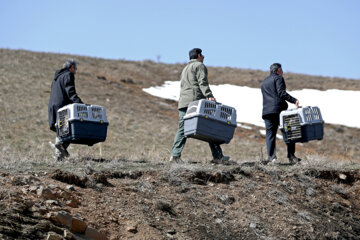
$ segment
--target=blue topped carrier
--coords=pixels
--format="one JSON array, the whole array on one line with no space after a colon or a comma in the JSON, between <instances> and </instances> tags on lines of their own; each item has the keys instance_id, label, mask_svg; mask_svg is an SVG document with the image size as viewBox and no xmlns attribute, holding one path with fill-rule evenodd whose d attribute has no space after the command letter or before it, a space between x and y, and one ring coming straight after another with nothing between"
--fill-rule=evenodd
<instances>
[{"instance_id":1,"label":"blue topped carrier","mask_svg":"<svg viewBox=\"0 0 360 240\"><path fill-rule=\"evenodd\" d=\"M236 126L236 112L235 108L224 105L211 101L203 99L203 100L194 101L189 104L186 114L184 117L184 135L187 137L194 138L208 142L216 143L220 144L225 143L229 143L233 136Z\"/></svg>"},{"instance_id":2,"label":"blue topped carrier","mask_svg":"<svg viewBox=\"0 0 360 240\"><path fill-rule=\"evenodd\" d=\"M319 108L315 107L307 106L307 107L291 109L284 111L280 112L280 129L282 133L285 143L296 142L307 142L313 140L322 140L324 135L324 122Z\"/></svg>"},{"instance_id":3,"label":"blue topped carrier","mask_svg":"<svg viewBox=\"0 0 360 240\"><path fill-rule=\"evenodd\" d=\"M61 142L67 141L68 142L78 144L92 145L99 142L104 142L106 138L107 132L107 128L109 124L107 120L105 109L104 107L96 105L73 103L65 106L58 110L57 115L57 123L56 121L57 135Z\"/></svg>"}]
</instances>

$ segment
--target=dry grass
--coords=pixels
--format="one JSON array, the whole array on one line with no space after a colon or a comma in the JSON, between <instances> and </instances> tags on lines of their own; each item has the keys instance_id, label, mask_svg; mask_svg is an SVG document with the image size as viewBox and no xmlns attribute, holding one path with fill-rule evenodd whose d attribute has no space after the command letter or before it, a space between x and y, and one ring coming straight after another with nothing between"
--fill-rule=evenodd
<instances>
[{"instance_id":1,"label":"dry grass","mask_svg":"<svg viewBox=\"0 0 360 240\"><path fill-rule=\"evenodd\" d=\"M149 61L135 62L120 60L109 60L77 56L0 49L0 110L4 119L0 122L0 168L16 170L37 168L42 169L62 166L68 168L77 163L83 164L80 160L85 158L113 160L108 164L98 164L110 168L132 167L131 165L117 160L124 159L133 162L144 160L154 165L167 162L177 126L177 117L176 102L165 100L150 96L143 92L142 88L161 84L166 80L178 80L183 64L160 64ZM110 124L106 142L89 147L78 145L71 145L70 152L72 157L68 163L56 163L53 158L54 149L51 148L49 142L54 142L55 134L48 129L47 116L47 108L50 87L54 72L68 56L79 60L79 67L76 79L77 92L84 102L105 106ZM359 163L360 150L358 144L360 137L360 130L326 125L324 141L301 144L297 147L299 157L303 158L305 163L323 165L336 164L350 165ZM223 146L224 155L230 155L237 163L259 161L262 152L266 156L265 139L258 132L259 128L254 126L252 130L237 128L234 138L230 144ZM209 68L209 77L212 84L228 83L256 87L268 73L244 69L218 68ZM289 74L288 86L291 90L301 88L305 80L307 88L327 89L332 88L360 90L360 81L318 77L295 74ZM183 152L183 160L198 162L202 165L209 162L211 155L208 144L197 140L189 139ZM278 149L279 157L285 159L285 145L278 140Z\"/></svg>"}]
</instances>

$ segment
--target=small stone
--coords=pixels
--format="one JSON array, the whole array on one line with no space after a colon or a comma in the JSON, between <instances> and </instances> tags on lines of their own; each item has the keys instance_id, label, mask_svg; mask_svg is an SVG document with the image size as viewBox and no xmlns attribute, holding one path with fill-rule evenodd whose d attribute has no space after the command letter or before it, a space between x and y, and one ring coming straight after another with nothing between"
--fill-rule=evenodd
<instances>
[{"instance_id":1,"label":"small stone","mask_svg":"<svg viewBox=\"0 0 360 240\"><path fill-rule=\"evenodd\" d=\"M36 192L39 187L37 186L33 186L35 185L29 187L29 191L32 193L36 193Z\"/></svg>"},{"instance_id":2,"label":"small stone","mask_svg":"<svg viewBox=\"0 0 360 240\"><path fill-rule=\"evenodd\" d=\"M171 229L166 232L171 235L175 235L176 234L176 230L175 229Z\"/></svg>"},{"instance_id":3,"label":"small stone","mask_svg":"<svg viewBox=\"0 0 360 240\"><path fill-rule=\"evenodd\" d=\"M80 202L77 198L73 197L72 196L71 200L69 200L66 202L67 206L74 208L78 208L79 207L81 203Z\"/></svg>"},{"instance_id":4,"label":"small stone","mask_svg":"<svg viewBox=\"0 0 360 240\"><path fill-rule=\"evenodd\" d=\"M48 185L48 188L52 190L56 189L57 187L57 186L53 184L49 184L51 185Z\"/></svg>"},{"instance_id":5,"label":"small stone","mask_svg":"<svg viewBox=\"0 0 360 240\"><path fill-rule=\"evenodd\" d=\"M347 176L344 174L340 173L339 176L340 179L342 180L346 180Z\"/></svg>"},{"instance_id":6,"label":"small stone","mask_svg":"<svg viewBox=\"0 0 360 240\"><path fill-rule=\"evenodd\" d=\"M45 199L55 200L56 198L55 194L48 188L44 188L42 185L37 191L37 195L40 197L44 198Z\"/></svg>"},{"instance_id":7,"label":"small stone","mask_svg":"<svg viewBox=\"0 0 360 240\"><path fill-rule=\"evenodd\" d=\"M55 200L47 200L45 201L46 205L58 205L58 202Z\"/></svg>"},{"instance_id":8,"label":"small stone","mask_svg":"<svg viewBox=\"0 0 360 240\"><path fill-rule=\"evenodd\" d=\"M24 177L25 181L29 183L33 183L34 181L38 182L41 181L37 178L31 175L29 176Z\"/></svg>"},{"instance_id":9,"label":"small stone","mask_svg":"<svg viewBox=\"0 0 360 240\"><path fill-rule=\"evenodd\" d=\"M22 188L21 191L25 194L29 193L28 192L28 189L26 188Z\"/></svg>"},{"instance_id":10,"label":"small stone","mask_svg":"<svg viewBox=\"0 0 360 240\"><path fill-rule=\"evenodd\" d=\"M72 225L70 230L77 233L81 233L81 234L85 232L87 225L85 222L78 218L74 218L76 217L72 218Z\"/></svg>"},{"instance_id":11,"label":"small stone","mask_svg":"<svg viewBox=\"0 0 360 240\"><path fill-rule=\"evenodd\" d=\"M72 216L68 213L64 211L60 211L58 212L57 212L52 216L50 218L53 222L64 225L65 226L68 228L71 228L72 224Z\"/></svg>"},{"instance_id":12,"label":"small stone","mask_svg":"<svg viewBox=\"0 0 360 240\"><path fill-rule=\"evenodd\" d=\"M126 229L127 232L135 233L134 234L138 232L137 227L138 226L134 223L129 223Z\"/></svg>"},{"instance_id":13,"label":"small stone","mask_svg":"<svg viewBox=\"0 0 360 240\"><path fill-rule=\"evenodd\" d=\"M90 227L87 227L85 233L85 237L90 239L97 240L107 240L107 237L103 234L98 231L97 230Z\"/></svg>"},{"instance_id":14,"label":"small stone","mask_svg":"<svg viewBox=\"0 0 360 240\"><path fill-rule=\"evenodd\" d=\"M250 228L256 228L257 224L256 226L256 223L250 223Z\"/></svg>"},{"instance_id":15,"label":"small stone","mask_svg":"<svg viewBox=\"0 0 360 240\"><path fill-rule=\"evenodd\" d=\"M75 191L75 187L72 185L68 185L67 184L66 189L71 191Z\"/></svg>"},{"instance_id":16,"label":"small stone","mask_svg":"<svg viewBox=\"0 0 360 240\"><path fill-rule=\"evenodd\" d=\"M72 197L72 193L71 193L67 191L60 191L58 195L62 198L66 199L70 199Z\"/></svg>"},{"instance_id":17,"label":"small stone","mask_svg":"<svg viewBox=\"0 0 360 240\"><path fill-rule=\"evenodd\" d=\"M73 239L73 235L69 230L65 229L64 232L64 238L67 240L72 240Z\"/></svg>"},{"instance_id":18,"label":"small stone","mask_svg":"<svg viewBox=\"0 0 360 240\"><path fill-rule=\"evenodd\" d=\"M50 240L61 240L64 238L58 234L53 232L49 232L47 238L45 239Z\"/></svg>"}]
</instances>

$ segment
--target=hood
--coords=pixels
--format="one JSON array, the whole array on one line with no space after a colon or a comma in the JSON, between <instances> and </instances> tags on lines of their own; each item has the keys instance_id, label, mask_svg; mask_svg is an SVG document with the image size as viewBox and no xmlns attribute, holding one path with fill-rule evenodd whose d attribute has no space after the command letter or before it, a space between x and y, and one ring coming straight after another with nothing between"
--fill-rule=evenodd
<instances>
[{"instance_id":1,"label":"hood","mask_svg":"<svg viewBox=\"0 0 360 240\"><path fill-rule=\"evenodd\" d=\"M55 73L54 77L54 81L56 81L59 76L66 72L71 72L66 68L62 68L64 69L57 70Z\"/></svg>"}]
</instances>

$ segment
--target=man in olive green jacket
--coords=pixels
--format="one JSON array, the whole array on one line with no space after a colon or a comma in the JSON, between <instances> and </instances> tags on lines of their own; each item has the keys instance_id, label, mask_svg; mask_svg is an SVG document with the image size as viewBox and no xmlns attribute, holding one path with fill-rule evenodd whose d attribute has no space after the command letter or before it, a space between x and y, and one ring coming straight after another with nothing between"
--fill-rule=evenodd
<instances>
[{"instance_id":1,"label":"man in olive green jacket","mask_svg":"<svg viewBox=\"0 0 360 240\"><path fill-rule=\"evenodd\" d=\"M190 61L185 67L182 72L181 77L181 84L180 97L178 105L179 117L179 123L178 130L176 134L174 139L174 143L172 148L170 161L177 162L181 162L181 153L184 147L186 142L186 138L184 135L184 117L186 113L189 103L198 100L203 99L207 99L212 101L216 101L211 91L208 83L207 74L207 68L203 63L204 57L202 54L202 50L198 48L193 48L189 53ZM209 143L213 157L213 163L220 163L229 160L229 157L223 155L222 150L219 144Z\"/></svg>"}]
</instances>

